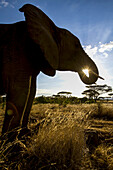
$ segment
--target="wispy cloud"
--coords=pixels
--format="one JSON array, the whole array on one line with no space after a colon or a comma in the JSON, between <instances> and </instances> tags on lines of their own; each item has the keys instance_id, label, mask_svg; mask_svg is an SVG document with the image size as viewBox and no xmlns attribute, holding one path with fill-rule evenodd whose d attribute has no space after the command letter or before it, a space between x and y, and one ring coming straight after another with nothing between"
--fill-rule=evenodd
<instances>
[{"instance_id":1,"label":"wispy cloud","mask_svg":"<svg viewBox=\"0 0 113 170\"><path fill-rule=\"evenodd\" d=\"M5 7L7 7L9 4L10 3L5 0L1 0L0 2L0 6Z\"/></svg>"},{"instance_id":2,"label":"wispy cloud","mask_svg":"<svg viewBox=\"0 0 113 170\"><path fill-rule=\"evenodd\" d=\"M1 9L3 6L5 8L9 6L12 8L14 8L14 6L15 2L18 2L16 1L12 1L12 3L8 2L8 0L2 0L0 1L0 5Z\"/></svg>"}]
</instances>

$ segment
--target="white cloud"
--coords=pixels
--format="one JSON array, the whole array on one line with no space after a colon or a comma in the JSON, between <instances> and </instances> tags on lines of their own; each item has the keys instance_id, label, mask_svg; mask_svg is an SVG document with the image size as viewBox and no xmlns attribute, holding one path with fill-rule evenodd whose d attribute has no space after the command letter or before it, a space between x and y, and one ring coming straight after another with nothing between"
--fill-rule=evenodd
<instances>
[{"instance_id":1,"label":"white cloud","mask_svg":"<svg viewBox=\"0 0 113 170\"><path fill-rule=\"evenodd\" d=\"M104 53L102 52L108 51L112 51L113 47L113 41L108 42L110 43L102 44L100 42L100 47L99 52Z\"/></svg>"},{"instance_id":2,"label":"white cloud","mask_svg":"<svg viewBox=\"0 0 113 170\"><path fill-rule=\"evenodd\" d=\"M10 3L5 0L1 0L0 5L4 6L2 7L7 7L9 4Z\"/></svg>"},{"instance_id":3,"label":"white cloud","mask_svg":"<svg viewBox=\"0 0 113 170\"><path fill-rule=\"evenodd\" d=\"M89 56L93 56L97 53L98 47L96 47L96 46L92 48L92 46L90 45L86 46L85 45L85 50L88 55L89 53Z\"/></svg>"},{"instance_id":4,"label":"white cloud","mask_svg":"<svg viewBox=\"0 0 113 170\"><path fill-rule=\"evenodd\" d=\"M110 53L113 49L113 41L111 41L108 43L102 44L100 41L97 45L97 46L92 47L91 45L85 46L84 45L84 49L89 56L93 58L95 58L97 55L99 59L99 57L102 58L108 58L109 56L109 51Z\"/></svg>"},{"instance_id":5,"label":"white cloud","mask_svg":"<svg viewBox=\"0 0 113 170\"><path fill-rule=\"evenodd\" d=\"M9 6L12 8L16 7L14 6L17 2L17 0L14 1L14 0L11 1L11 3L8 2L8 0L0 0L0 8L5 7L5 8Z\"/></svg>"}]
</instances>

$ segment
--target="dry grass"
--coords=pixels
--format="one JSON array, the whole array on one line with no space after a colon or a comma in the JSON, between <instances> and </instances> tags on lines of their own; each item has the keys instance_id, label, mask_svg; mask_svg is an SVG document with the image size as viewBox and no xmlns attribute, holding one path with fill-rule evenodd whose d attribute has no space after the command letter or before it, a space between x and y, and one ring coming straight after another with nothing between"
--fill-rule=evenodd
<instances>
[{"instance_id":1,"label":"dry grass","mask_svg":"<svg viewBox=\"0 0 113 170\"><path fill-rule=\"evenodd\" d=\"M99 169L108 170L113 170L113 147L112 145L110 146L103 144L99 145L95 150L95 151L91 156L92 159L95 167Z\"/></svg>"},{"instance_id":2,"label":"dry grass","mask_svg":"<svg viewBox=\"0 0 113 170\"><path fill-rule=\"evenodd\" d=\"M83 132L79 125L79 127L74 123L69 120L66 124L62 124L62 125L58 123L59 120L57 120L57 125L53 120L49 125L45 124L44 127L39 130L38 134L34 136L31 143L29 147L30 157L33 159L30 159L30 163L29 163L28 167L31 167L33 169L39 169L37 168L43 169L45 166L48 170L49 169L53 167L57 169L72 169L75 167L79 167L80 165L81 159L83 155L85 149L85 145L83 133ZM34 166L33 160L35 156L36 160L36 164Z\"/></svg>"},{"instance_id":3,"label":"dry grass","mask_svg":"<svg viewBox=\"0 0 113 170\"><path fill-rule=\"evenodd\" d=\"M3 123L5 113L5 109L2 109L1 105L0 107L0 134L1 134Z\"/></svg>"},{"instance_id":4,"label":"dry grass","mask_svg":"<svg viewBox=\"0 0 113 170\"><path fill-rule=\"evenodd\" d=\"M113 126L112 117L113 109L111 104L99 104L101 105L94 104L68 105L66 106L54 104L37 104L32 107L30 119L29 126L32 132L32 137L27 137L26 146L21 141L17 140L12 143L9 143L7 146L1 145L0 156L0 168L9 170L15 169L19 170L22 169L31 169L29 170L41 169L45 170L48 169L52 169L87 170L85 169L94 170L102 169L113 170L113 149L112 145L113 141Z\"/></svg>"},{"instance_id":5,"label":"dry grass","mask_svg":"<svg viewBox=\"0 0 113 170\"><path fill-rule=\"evenodd\" d=\"M92 119L94 116L94 118L108 120L113 120L113 103L97 103L97 105L95 109L97 110L90 115Z\"/></svg>"}]
</instances>

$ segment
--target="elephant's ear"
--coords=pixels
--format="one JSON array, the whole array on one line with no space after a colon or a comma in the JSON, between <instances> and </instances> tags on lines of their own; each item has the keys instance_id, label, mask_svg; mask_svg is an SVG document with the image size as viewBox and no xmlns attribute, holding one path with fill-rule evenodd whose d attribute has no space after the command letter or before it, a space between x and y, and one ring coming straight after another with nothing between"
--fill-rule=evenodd
<instances>
[{"instance_id":1,"label":"elephant's ear","mask_svg":"<svg viewBox=\"0 0 113 170\"><path fill-rule=\"evenodd\" d=\"M50 19L47 15L38 8L30 4L26 4L21 8L19 10L24 13L26 19L28 32L30 37L35 43L39 45L45 57L45 58L49 63L53 69L57 69L58 67L59 60L58 49L57 44L55 40L56 32L57 27L55 25Z\"/></svg>"}]
</instances>

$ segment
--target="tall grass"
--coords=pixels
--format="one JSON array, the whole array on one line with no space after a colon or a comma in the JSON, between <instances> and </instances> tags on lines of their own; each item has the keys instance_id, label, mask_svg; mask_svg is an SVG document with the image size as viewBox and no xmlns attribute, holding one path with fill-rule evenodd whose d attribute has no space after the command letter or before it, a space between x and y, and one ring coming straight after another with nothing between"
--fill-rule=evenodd
<instances>
[{"instance_id":1,"label":"tall grass","mask_svg":"<svg viewBox=\"0 0 113 170\"><path fill-rule=\"evenodd\" d=\"M44 127L39 130L38 134L34 136L30 145L29 148L30 157L31 157L29 164L26 165L32 169L42 169L44 168L49 169L55 167L53 168L60 169L75 169L80 167L83 156L85 149L85 144L83 130L78 125L74 124L75 123L70 121L65 125L64 123L62 126L58 124L56 126L53 121L52 123L47 126ZM35 160L35 166L33 160Z\"/></svg>"},{"instance_id":2,"label":"tall grass","mask_svg":"<svg viewBox=\"0 0 113 170\"><path fill-rule=\"evenodd\" d=\"M0 168L5 169L26 170L30 169L31 170L40 169L38 170L58 169L81 170L92 169L90 170L97 169L105 169L111 170L113 167L113 150L112 146L102 144L98 146L94 146L94 150L88 154L89 150L86 146L86 137L84 133L88 125L88 130L90 131L91 122L95 123L95 117L99 124L99 119L104 119L108 120L113 118L113 109L111 104L107 105L103 104L98 105L94 104L68 105L64 107L63 105L51 104L41 104L39 105L34 105L31 111L31 114L29 122L29 126L32 132L33 132L33 136L26 138L26 141L21 141L17 140L12 143L10 143L6 146L2 146L0 152ZM22 142L26 142L26 145L23 145ZM104 140L104 136L100 137L105 141ZM89 132L89 135L92 135L92 133ZM94 139L93 137L90 139Z\"/></svg>"},{"instance_id":3,"label":"tall grass","mask_svg":"<svg viewBox=\"0 0 113 170\"><path fill-rule=\"evenodd\" d=\"M100 103L100 102L96 104L95 107L95 113L94 111L91 115L90 113L90 118L94 118L108 120L113 120L113 103Z\"/></svg>"},{"instance_id":4,"label":"tall grass","mask_svg":"<svg viewBox=\"0 0 113 170\"><path fill-rule=\"evenodd\" d=\"M106 170L113 170L113 147L112 145L110 146L103 144L99 145L95 150L95 151L91 156L92 162L93 160L94 167L99 169Z\"/></svg>"},{"instance_id":5,"label":"tall grass","mask_svg":"<svg viewBox=\"0 0 113 170\"><path fill-rule=\"evenodd\" d=\"M4 156L1 158L1 162L3 162L2 167L4 166L5 168L14 169L28 169L32 170L39 169L75 169L79 170L81 166L83 161L86 148L84 135L84 131L82 125L78 119L79 116L80 118L82 114L75 106L74 111L71 110L71 106L70 105L67 109L64 107L59 107L56 105L53 106L51 105L44 107L44 105L41 105L41 110L38 110L38 107L35 106L35 107L31 112L32 117L35 116L36 112L39 112L36 116L39 119L35 122L35 126L36 128L37 124L43 120L44 120L42 125L41 123L37 134L34 130L34 134L28 141L26 147L22 146L20 141L15 141L11 149L11 143L7 148L5 153L3 149L0 154ZM76 112L80 114L78 117L76 114ZM7 151L10 156L7 157ZM15 157L15 153L16 155L16 160ZM41 111L42 115L40 113ZM8 151L11 150L11 152ZM15 152L16 149L16 154Z\"/></svg>"}]
</instances>

